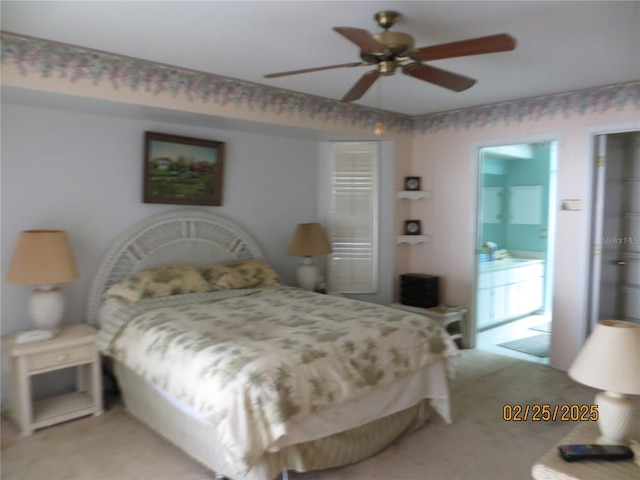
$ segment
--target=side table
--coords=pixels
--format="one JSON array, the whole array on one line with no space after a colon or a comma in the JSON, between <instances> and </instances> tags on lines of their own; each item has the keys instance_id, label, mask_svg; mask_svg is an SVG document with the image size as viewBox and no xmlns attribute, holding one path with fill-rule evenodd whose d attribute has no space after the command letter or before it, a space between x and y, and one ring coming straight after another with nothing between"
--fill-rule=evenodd
<instances>
[{"instance_id":1,"label":"side table","mask_svg":"<svg viewBox=\"0 0 640 480\"><path fill-rule=\"evenodd\" d=\"M466 309L459 307L443 306L427 308L416 307L399 303L393 303L389 305L393 308L399 309L426 316L438 322L441 326L447 330L453 340L461 347L463 346L465 329L464 320L464 316Z\"/></svg>"},{"instance_id":2,"label":"side table","mask_svg":"<svg viewBox=\"0 0 640 480\"><path fill-rule=\"evenodd\" d=\"M551 449L533 465L531 473L534 479L539 480L607 480L611 479L622 480L636 480L640 478L640 466L632 460L611 461L597 460L583 460L575 462L566 462L558 455L557 445L595 443L595 439L600 435L597 422L593 421L582 422ZM633 427L629 438L640 439L640 416L636 414Z\"/></svg>"},{"instance_id":3,"label":"side table","mask_svg":"<svg viewBox=\"0 0 640 480\"><path fill-rule=\"evenodd\" d=\"M97 330L88 324L63 325L58 334L50 340L32 343L16 344L14 335L3 336L3 350L11 370L11 394L10 405L11 415L19 427L22 436L29 436L34 430L86 415L100 415L103 410L100 363L100 359L96 344ZM72 367L76 368L76 392L55 396L33 401L31 390L31 376Z\"/></svg>"}]
</instances>

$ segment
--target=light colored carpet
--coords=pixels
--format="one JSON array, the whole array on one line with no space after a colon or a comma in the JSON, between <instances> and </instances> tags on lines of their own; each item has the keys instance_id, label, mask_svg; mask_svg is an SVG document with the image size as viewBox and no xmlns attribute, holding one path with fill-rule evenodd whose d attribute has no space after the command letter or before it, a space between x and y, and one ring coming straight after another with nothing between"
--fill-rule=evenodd
<instances>
[{"instance_id":1,"label":"light colored carpet","mask_svg":"<svg viewBox=\"0 0 640 480\"><path fill-rule=\"evenodd\" d=\"M508 404L591 404L596 392L569 379L566 373L546 366L477 350L465 350L461 356L458 373L451 387L452 396L453 424L447 424L433 417L424 428L402 438L375 456L357 464L331 470L289 475L292 480L509 480L530 479L531 466L577 424L570 422L503 422L503 405ZM1 479L6 480L196 480L213 479L213 474L129 416L119 403L115 401L103 415L76 420L38 431L30 437L20 439L10 421L2 420Z\"/></svg>"}]
</instances>

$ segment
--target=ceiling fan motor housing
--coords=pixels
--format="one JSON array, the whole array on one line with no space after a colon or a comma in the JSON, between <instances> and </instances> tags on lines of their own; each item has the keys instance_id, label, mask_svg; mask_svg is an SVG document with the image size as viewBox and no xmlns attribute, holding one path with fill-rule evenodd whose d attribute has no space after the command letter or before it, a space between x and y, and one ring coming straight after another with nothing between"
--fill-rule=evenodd
<instances>
[{"instance_id":1,"label":"ceiling fan motor housing","mask_svg":"<svg viewBox=\"0 0 640 480\"><path fill-rule=\"evenodd\" d=\"M393 56L403 56L414 48L414 40L412 36L408 34L400 32L395 32L385 31L373 35L374 38L387 47Z\"/></svg>"},{"instance_id":2,"label":"ceiling fan motor housing","mask_svg":"<svg viewBox=\"0 0 640 480\"><path fill-rule=\"evenodd\" d=\"M412 36L401 32L392 32L386 31L372 35L378 42L386 47L387 52L375 52L369 51L365 52L361 51L360 56L364 62L372 64L388 61L400 61L408 58L408 54L414 48L414 40Z\"/></svg>"}]
</instances>

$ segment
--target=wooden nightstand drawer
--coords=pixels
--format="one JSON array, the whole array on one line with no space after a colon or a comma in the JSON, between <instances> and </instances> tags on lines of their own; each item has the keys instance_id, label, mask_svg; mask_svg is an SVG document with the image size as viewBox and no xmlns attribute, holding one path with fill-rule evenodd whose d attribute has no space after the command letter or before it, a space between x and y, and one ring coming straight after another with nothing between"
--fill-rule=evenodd
<instances>
[{"instance_id":1,"label":"wooden nightstand drawer","mask_svg":"<svg viewBox=\"0 0 640 480\"><path fill-rule=\"evenodd\" d=\"M27 357L28 372L50 368L58 368L67 365L72 365L80 363L89 363L95 360L95 346L91 345L83 345L83 346L48 352L40 354L31 355Z\"/></svg>"}]
</instances>

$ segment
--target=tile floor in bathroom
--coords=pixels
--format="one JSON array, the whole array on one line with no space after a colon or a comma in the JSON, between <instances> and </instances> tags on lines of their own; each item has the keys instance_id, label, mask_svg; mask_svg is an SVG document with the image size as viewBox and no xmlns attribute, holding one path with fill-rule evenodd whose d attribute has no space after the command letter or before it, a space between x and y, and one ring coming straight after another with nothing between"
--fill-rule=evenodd
<instances>
[{"instance_id":1,"label":"tile floor in bathroom","mask_svg":"<svg viewBox=\"0 0 640 480\"><path fill-rule=\"evenodd\" d=\"M498 326L478 333L477 338L477 348L481 350L487 351L540 364L549 364L549 357L542 358L537 356L520 352L499 346L498 344L512 340L538 335L544 332L529 329L551 319L550 315L541 314L537 315L533 315Z\"/></svg>"}]
</instances>

